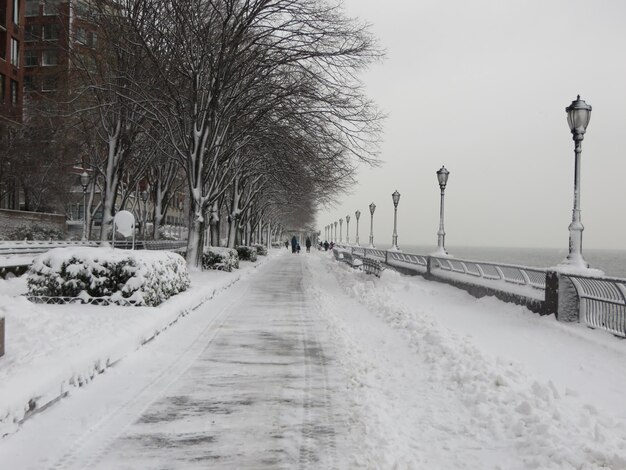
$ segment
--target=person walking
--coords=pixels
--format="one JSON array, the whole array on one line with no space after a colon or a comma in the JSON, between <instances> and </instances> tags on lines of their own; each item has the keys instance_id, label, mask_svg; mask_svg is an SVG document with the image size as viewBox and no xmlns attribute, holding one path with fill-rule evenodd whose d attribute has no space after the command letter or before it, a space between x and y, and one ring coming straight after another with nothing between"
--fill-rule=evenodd
<instances>
[{"instance_id":1,"label":"person walking","mask_svg":"<svg viewBox=\"0 0 626 470\"><path fill-rule=\"evenodd\" d=\"M307 253L310 253L311 243L311 241L309 237L307 237L305 244L306 245L306 249Z\"/></svg>"},{"instance_id":2,"label":"person walking","mask_svg":"<svg viewBox=\"0 0 626 470\"><path fill-rule=\"evenodd\" d=\"M296 253L296 249L298 244L296 236L294 235L291 240L292 252L292 253Z\"/></svg>"}]
</instances>

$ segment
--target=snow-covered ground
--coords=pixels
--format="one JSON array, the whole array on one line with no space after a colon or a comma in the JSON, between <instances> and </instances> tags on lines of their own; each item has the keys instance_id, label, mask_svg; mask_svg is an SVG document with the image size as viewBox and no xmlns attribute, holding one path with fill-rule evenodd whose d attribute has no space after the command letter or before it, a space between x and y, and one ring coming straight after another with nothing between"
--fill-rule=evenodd
<instances>
[{"instance_id":1,"label":"snow-covered ground","mask_svg":"<svg viewBox=\"0 0 626 470\"><path fill-rule=\"evenodd\" d=\"M489 298L478 300L450 286L385 270L379 279L334 261L330 252L292 255L284 250L229 289L192 312L199 298L226 286L243 273L192 273L192 289L157 308L103 307L75 308L31 305L11 296L24 290L19 280L0 282L0 301L9 307L8 325L15 324L15 316L40 322L38 331L29 331L28 320L19 325L20 345L8 343L7 357L0 359L0 408L8 398L17 405L56 379L71 396L26 422L21 430L0 440L0 461L14 468L123 468L215 468L530 469L626 469L626 342L607 333L538 316L521 307ZM68 385L68 376L87 381L109 348L122 344L127 358L81 390ZM153 341L136 350L140 344L177 317L179 321ZM17 338L11 326L7 338Z\"/></svg>"},{"instance_id":2,"label":"snow-covered ground","mask_svg":"<svg viewBox=\"0 0 626 470\"><path fill-rule=\"evenodd\" d=\"M5 355L0 358L0 437L17 430L19 422L31 412L45 406L73 389L90 381L93 377L138 348L183 316L248 274L268 258L260 257L257 263L241 262L241 268L230 273L219 271L192 271L192 283L188 290L173 297L158 307L134 307L82 305L53 305L33 304L20 295L27 293L26 276L0 281L0 316L5 316Z\"/></svg>"}]
</instances>

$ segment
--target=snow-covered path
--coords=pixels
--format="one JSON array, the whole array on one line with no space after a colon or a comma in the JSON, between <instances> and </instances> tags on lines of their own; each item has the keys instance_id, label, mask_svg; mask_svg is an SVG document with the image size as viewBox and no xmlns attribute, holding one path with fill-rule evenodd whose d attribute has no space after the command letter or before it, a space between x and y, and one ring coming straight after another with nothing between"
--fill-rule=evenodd
<instances>
[{"instance_id":1,"label":"snow-covered path","mask_svg":"<svg viewBox=\"0 0 626 470\"><path fill-rule=\"evenodd\" d=\"M521 307L489 299L477 300L453 287L388 271L379 279L335 262L328 252L294 255L283 252L177 323L152 341L58 404L27 421L19 432L0 440L0 467L14 469L152 469L239 468L488 469L626 469L626 406L622 404L621 391L626 389L626 343L608 334L538 316Z\"/></svg>"},{"instance_id":2,"label":"snow-covered path","mask_svg":"<svg viewBox=\"0 0 626 470\"><path fill-rule=\"evenodd\" d=\"M342 468L341 452L337 452L336 434L344 436L341 399L333 388L344 382L331 357L333 353L326 334L322 334L302 285L304 261L302 256L282 256L239 283L225 296L210 302L74 396L26 423L20 432L0 444L0 459L3 468L38 469L72 469L235 468ZM32 442L37 442L38 452L32 453Z\"/></svg>"}]
</instances>

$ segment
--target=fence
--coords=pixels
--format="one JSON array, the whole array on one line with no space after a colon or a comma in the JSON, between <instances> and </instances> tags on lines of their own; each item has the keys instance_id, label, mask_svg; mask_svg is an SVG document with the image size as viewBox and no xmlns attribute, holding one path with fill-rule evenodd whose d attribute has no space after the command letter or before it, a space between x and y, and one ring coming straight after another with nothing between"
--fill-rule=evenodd
<instances>
[{"instance_id":1,"label":"fence","mask_svg":"<svg viewBox=\"0 0 626 470\"><path fill-rule=\"evenodd\" d=\"M99 247L102 243L98 241L26 241L0 241L0 278L5 279L11 277L19 276L25 273L32 262L34 255L46 252L54 248L78 246ZM158 250L177 250L186 247L187 240L154 240L144 241L140 240L135 242L135 249ZM115 242L115 247L121 249L132 249L132 242L126 241Z\"/></svg>"},{"instance_id":2,"label":"fence","mask_svg":"<svg viewBox=\"0 0 626 470\"><path fill-rule=\"evenodd\" d=\"M525 305L533 311L543 314L555 314L561 321L579 321L591 328L601 328L621 337L626 337L626 279L588 276L546 269L507 264L418 254L405 253L398 251L336 245L334 252L336 258L344 260L360 259L366 272L379 275L385 265L406 273L421 275L429 279L448 283L464 289L476 296L493 295L503 300Z\"/></svg>"},{"instance_id":3,"label":"fence","mask_svg":"<svg viewBox=\"0 0 626 470\"><path fill-rule=\"evenodd\" d=\"M570 279L577 291L579 302L579 316L589 327L605 329L618 336L626 337L626 279L587 277L569 274L565 276Z\"/></svg>"}]
</instances>

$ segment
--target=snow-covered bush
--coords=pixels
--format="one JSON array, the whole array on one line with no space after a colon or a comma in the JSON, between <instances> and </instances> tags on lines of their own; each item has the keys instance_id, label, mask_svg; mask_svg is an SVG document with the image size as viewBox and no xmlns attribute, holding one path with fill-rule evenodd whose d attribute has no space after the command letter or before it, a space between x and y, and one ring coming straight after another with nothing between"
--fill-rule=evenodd
<instances>
[{"instance_id":1,"label":"snow-covered bush","mask_svg":"<svg viewBox=\"0 0 626 470\"><path fill-rule=\"evenodd\" d=\"M221 247L208 247L204 249L202 259L202 268L205 269L224 270L229 272L236 268L239 268L239 257L236 249Z\"/></svg>"},{"instance_id":2,"label":"snow-covered bush","mask_svg":"<svg viewBox=\"0 0 626 470\"><path fill-rule=\"evenodd\" d=\"M259 256L266 256L267 254L267 248L265 245L259 244L253 244L252 247L256 249Z\"/></svg>"},{"instance_id":3,"label":"snow-covered bush","mask_svg":"<svg viewBox=\"0 0 626 470\"><path fill-rule=\"evenodd\" d=\"M107 248L74 247L53 249L37 257L29 269L28 278L28 295L35 296L81 298L86 301L91 297L105 298L113 302L124 303L124 299L137 305L156 306L171 296L187 289L190 283L190 278L185 261L180 255L170 252L139 250L132 251Z\"/></svg>"},{"instance_id":4,"label":"snow-covered bush","mask_svg":"<svg viewBox=\"0 0 626 470\"><path fill-rule=\"evenodd\" d=\"M250 261L254 262L257 261L257 251L255 247L241 245L236 248L240 260L246 261Z\"/></svg>"}]
</instances>

